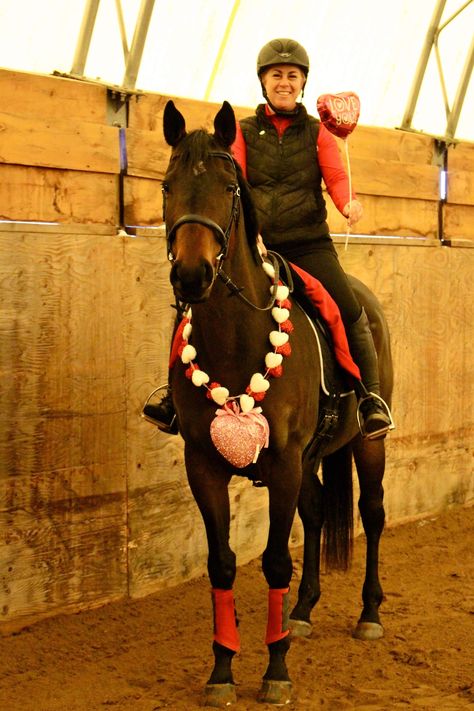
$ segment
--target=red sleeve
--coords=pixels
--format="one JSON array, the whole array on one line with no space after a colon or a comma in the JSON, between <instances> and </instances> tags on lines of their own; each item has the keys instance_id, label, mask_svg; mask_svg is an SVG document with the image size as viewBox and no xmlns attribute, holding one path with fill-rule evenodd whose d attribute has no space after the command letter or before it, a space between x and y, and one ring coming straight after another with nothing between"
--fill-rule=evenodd
<instances>
[{"instance_id":1,"label":"red sleeve","mask_svg":"<svg viewBox=\"0 0 474 711\"><path fill-rule=\"evenodd\" d=\"M343 164L336 141L334 137L322 123L320 126L317 142L318 159L324 182L331 198L338 210L342 213L343 208L349 201L349 179ZM353 189L351 198L356 199L356 195Z\"/></svg>"},{"instance_id":2,"label":"red sleeve","mask_svg":"<svg viewBox=\"0 0 474 711\"><path fill-rule=\"evenodd\" d=\"M245 140L239 124L240 123L236 122L236 138L233 144L232 143L231 151L234 158L239 164L245 177L247 180L246 153L247 153Z\"/></svg>"}]
</instances>

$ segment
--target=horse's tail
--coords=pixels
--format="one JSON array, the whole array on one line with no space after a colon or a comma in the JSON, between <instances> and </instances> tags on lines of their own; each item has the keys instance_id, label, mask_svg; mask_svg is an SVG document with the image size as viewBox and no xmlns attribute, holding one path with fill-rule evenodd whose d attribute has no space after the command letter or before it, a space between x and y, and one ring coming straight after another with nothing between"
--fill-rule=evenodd
<instances>
[{"instance_id":1,"label":"horse's tail","mask_svg":"<svg viewBox=\"0 0 474 711\"><path fill-rule=\"evenodd\" d=\"M352 450L350 445L345 445L334 453L323 458L322 465L324 513L323 546L323 557L327 569L334 569L347 570L351 562L353 543L353 495L352 472Z\"/></svg>"}]
</instances>

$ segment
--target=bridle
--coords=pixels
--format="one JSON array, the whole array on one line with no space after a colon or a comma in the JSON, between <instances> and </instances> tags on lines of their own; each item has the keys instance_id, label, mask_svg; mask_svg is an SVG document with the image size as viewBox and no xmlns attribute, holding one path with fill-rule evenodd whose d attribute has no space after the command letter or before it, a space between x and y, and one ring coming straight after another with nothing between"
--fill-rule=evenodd
<instances>
[{"instance_id":1,"label":"bridle","mask_svg":"<svg viewBox=\"0 0 474 711\"><path fill-rule=\"evenodd\" d=\"M237 228L240 215L240 189L237 177L237 171L234 159L231 154L224 151L210 151L208 157L217 157L230 161L235 175L235 181L232 185L232 204L229 219L225 230L220 227L215 221L202 215L192 213L186 214L176 220L170 229L166 228L166 234L168 259L171 263L175 261L172 251L172 244L177 232L178 228L185 224L200 224L212 230L220 246L220 251L216 258L217 264L217 273L218 275L228 252L230 237L233 226ZM163 220L166 225L166 187L164 184L162 189L163 199Z\"/></svg>"},{"instance_id":2,"label":"bridle","mask_svg":"<svg viewBox=\"0 0 474 711\"><path fill-rule=\"evenodd\" d=\"M279 282L279 265L282 264L285 270L290 293L293 291L293 282L288 265L284 259L276 253L268 251L266 257L271 263L275 271L275 277L268 305L260 307L253 303L242 293L243 288L237 286L223 270L222 265L228 254L230 237L233 226L238 227L240 212L240 188L238 182L238 174L234 159L230 153L223 151L210 151L207 156L221 158L231 162L236 180L232 185L232 204L229 219L225 231L215 221L205 216L193 213L186 214L176 220L170 229L166 224L166 182L162 186L163 204L163 220L166 226L166 235L168 259L172 264L176 261L172 251L172 245L178 228L185 224L200 224L212 230L220 245L220 251L216 258L217 265L216 274L230 291L230 295L236 295L251 307L259 311L267 311L272 309L275 303L277 290ZM184 310L176 302L178 311Z\"/></svg>"}]
</instances>

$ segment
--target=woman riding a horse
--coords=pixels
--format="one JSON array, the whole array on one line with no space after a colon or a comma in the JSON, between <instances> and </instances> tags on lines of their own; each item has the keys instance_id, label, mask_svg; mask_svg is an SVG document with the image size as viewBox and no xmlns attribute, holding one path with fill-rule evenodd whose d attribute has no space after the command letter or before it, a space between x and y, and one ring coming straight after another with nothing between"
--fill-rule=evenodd
<instances>
[{"instance_id":1,"label":"woman riding a horse","mask_svg":"<svg viewBox=\"0 0 474 711\"><path fill-rule=\"evenodd\" d=\"M257 71L266 103L258 106L255 115L243 119L237 127L237 135L232 151L251 187L258 214L260 232L266 245L319 280L338 305L348 338L350 351L360 370L361 378L355 385L359 401L362 433L372 438L384 436L391 427L392 421L385 402L381 399L376 352L367 317L339 262L326 221L327 214L321 184L323 179L335 205L352 225L362 217L362 207L355 195L350 196L347 178L334 137L318 120L308 114L300 99L303 95L309 69L309 60L306 50L293 39L274 39L261 48L257 61ZM158 405L146 405L145 416L165 431L177 432L171 395L169 391Z\"/></svg>"}]
</instances>

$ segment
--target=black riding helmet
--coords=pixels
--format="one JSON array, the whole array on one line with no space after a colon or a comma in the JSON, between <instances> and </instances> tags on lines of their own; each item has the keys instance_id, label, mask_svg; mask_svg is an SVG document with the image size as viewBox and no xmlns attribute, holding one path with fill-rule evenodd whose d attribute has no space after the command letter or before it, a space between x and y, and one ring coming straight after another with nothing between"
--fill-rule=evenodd
<instances>
[{"instance_id":1,"label":"black riding helmet","mask_svg":"<svg viewBox=\"0 0 474 711\"><path fill-rule=\"evenodd\" d=\"M301 68L307 78L310 64L308 55L304 47L295 40L288 38L278 38L272 40L263 46L258 55L257 60L257 73L261 83L263 96L275 112L284 115L293 115L298 112L299 107L290 112L278 110L269 102L266 91L261 78L264 71L272 66L279 64L288 64L295 65Z\"/></svg>"}]
</instances>

